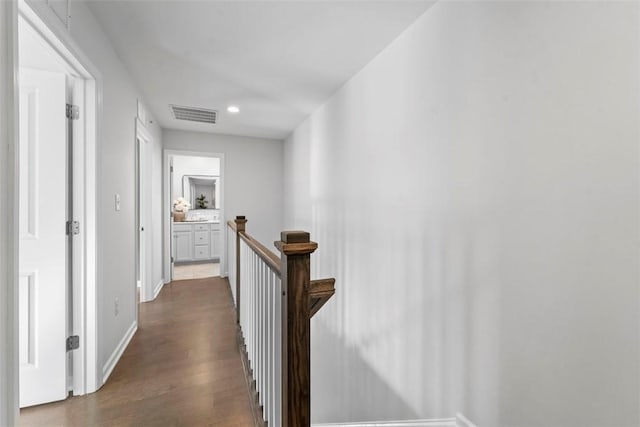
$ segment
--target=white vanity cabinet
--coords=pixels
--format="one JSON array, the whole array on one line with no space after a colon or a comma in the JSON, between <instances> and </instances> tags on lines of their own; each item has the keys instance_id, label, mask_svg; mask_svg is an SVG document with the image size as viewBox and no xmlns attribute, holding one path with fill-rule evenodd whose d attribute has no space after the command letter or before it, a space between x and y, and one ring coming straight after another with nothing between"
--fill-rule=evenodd
<instances>
[{"instance_id":1,"label":"white vanity cabinet","mask_svg":"<svg viewBox=\"0 0 640 427\"><path fill-rule=\"evenodd\" d=\"M198 261L201 260L206 260L210 258L210 250L209 246L210 232L210 224L199 224L193 224L194 246L193 259Z\"/></svg>"},{"instance_id":2,"label":"white vanity cabinet","mask_svg":"<svg viewBox=\"0 0 640 427\"><path fill-rule=\"evenodd\" d=\"M191 224L174 224L173 243L173 257L175 262L191 261L193 258L193 235L191 227Z\"/></svg>"},{"instance_id":3,"label":"white vanity cabinet","mask_svg":"<svg viewBox=\"0 0 640 427\"><path fill-rule=\"evenodd\" d=\"M209 260L216 260L220 259L222 241L221 228L220 223L205 222L193 223L184 222L173 224L173 235L174 241L172 254L175 262L185 262Z\"/></svg>"}]
</instances>

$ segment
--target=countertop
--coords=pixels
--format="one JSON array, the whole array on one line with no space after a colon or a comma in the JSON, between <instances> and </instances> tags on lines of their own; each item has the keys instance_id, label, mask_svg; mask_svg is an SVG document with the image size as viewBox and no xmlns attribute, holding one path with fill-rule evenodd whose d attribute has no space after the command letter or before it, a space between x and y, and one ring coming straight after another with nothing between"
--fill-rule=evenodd
<instances>
[{"instance_id":1,"label":"countertop","mask_svg":"<svg viewBox=\"0 0 640 427\"><path fill-rule=\"evenodd\" d=\"M192 223L198 224L207 223L218 224L221 222L218 220L190 220L186 220L184 221L178 221L180 222L173 221L174 224L194 224Z\"/></svg>"}]
</instances>

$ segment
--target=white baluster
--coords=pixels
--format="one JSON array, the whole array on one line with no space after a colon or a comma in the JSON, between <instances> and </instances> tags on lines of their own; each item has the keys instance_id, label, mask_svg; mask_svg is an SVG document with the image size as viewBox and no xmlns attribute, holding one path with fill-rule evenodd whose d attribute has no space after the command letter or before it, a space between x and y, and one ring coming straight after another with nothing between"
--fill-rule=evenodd
<instances>
[{"instance_id":1,"label":"white baluster","mask_svg":"<svg viewBox=\"0 0 640 427\"><path fill-rule=\"evenodd\" d=\"M282 371L282 322L287 320L282 318L282 285L281 280L278 276L276 279L276 287L274 311L275 326L274 330L275 336L274 344L275 350L274 371L274 396L276 400L274 403L274 426L282 426Z\"/></svg>"},{"instance_id":2,"label":"white baluster","mask_svg":"<svg viewBox=\"0 0 640 427\"><path fill-rule=\"evenodd\" d=\"M235 287L235 263L239 263L240 271L240 327L245 340L246 350L259 398L259 402L262 406L264 419L270 426L277 427L282 426L282 336L283 306L282 283L278 273L271 268L245 241L240 239L240 258L236 260L234 248L229 255L230 277L233 283L232 293L236 302ZM229 242L235 242L235 234L230 230Z\"/></svg>"},{"instance_id":3,"label":"white baluster","mask_svg":"<svg viewBox=\"0 0 640 427\"><path fill-rule=\"evenodd\" d=\"M265 419L270 420L272 412L272 402L273 398L271 390L272 373L271 369L272 353L272 314L273 288L271 268L267 270L266 284L267 294L266 307L267 307L265 320L267 333L266 340L265 378L265 388L266 392L264 409Z\"/></svg>"},{"instance_id":4,"label":"white baluster","mask_svg":"<svg viewBox=\"0 0 640 427\"><path fill-rule=\"evenodd\" d=\"M264 291L263 270L264 262L259 258L258 271L259 280L258 297L258 305L257 310L259 322L258 325L258 357L257 363L258 369L257 378L259 393L259 403L263 404L264 393L263 386L263 369L262 365L263 359L263 351L264 341L263 328L264 324L263 319L263 299Z\"/></svg>"}]
</instances>

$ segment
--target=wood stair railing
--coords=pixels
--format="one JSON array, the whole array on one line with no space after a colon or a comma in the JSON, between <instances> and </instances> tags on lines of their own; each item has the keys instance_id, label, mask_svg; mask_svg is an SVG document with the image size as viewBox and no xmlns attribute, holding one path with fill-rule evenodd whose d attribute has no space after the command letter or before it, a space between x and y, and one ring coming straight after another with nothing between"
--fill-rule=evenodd
<instances>
[{"instance_id":1,"label":"wood stair railing","mask_svg":"<svg viewBox=\"0 0 640 427\"><path fill-rule=\"evenodd\" d=\"M322 307L335 293L335 279L332 278L328 279L311 280L310 284L309 297L310 317L313 317Z\"/></svg>"},{"instance_id":2,"label":"wood stair railing","mask_svg":"<svg viewBox=\"0 0 640 427\"><path fill-rule=\"evenodd\" d=\"M246 233L246 217L238 216L235 221L228 221L228 227L236 236L229 243L235 243L235 249L228 255L233 258L230 270L233 275L230 285L236 306L242 349L249 364L248 372L253 379L250 383L264 393L257 393L257 399L262 409L262 420L272 427L310 427L310 319L335 293L335 279L310 280L310 256L317 248L317 243L311 241L309 233L302 231L282 231L280 240L273 243L280 253L280 259L262 244Z\"/></svg>"}]
</instances>

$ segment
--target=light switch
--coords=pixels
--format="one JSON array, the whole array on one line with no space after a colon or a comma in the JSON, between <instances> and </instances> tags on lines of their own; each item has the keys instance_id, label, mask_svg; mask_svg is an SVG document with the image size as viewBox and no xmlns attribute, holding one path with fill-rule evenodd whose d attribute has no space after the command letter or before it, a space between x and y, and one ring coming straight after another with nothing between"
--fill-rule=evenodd
<instances>
[{"instance_id":1,"label":"light switch","mask_svg":"<svg viewBox=\"0 0 640 427\"><path fill-rule=\"evenodd\" d=\"M120 194L116 194L115 197L115 209L116 211L120 211L121 207L121 199Z\"/></svg>"}]
</instances>

